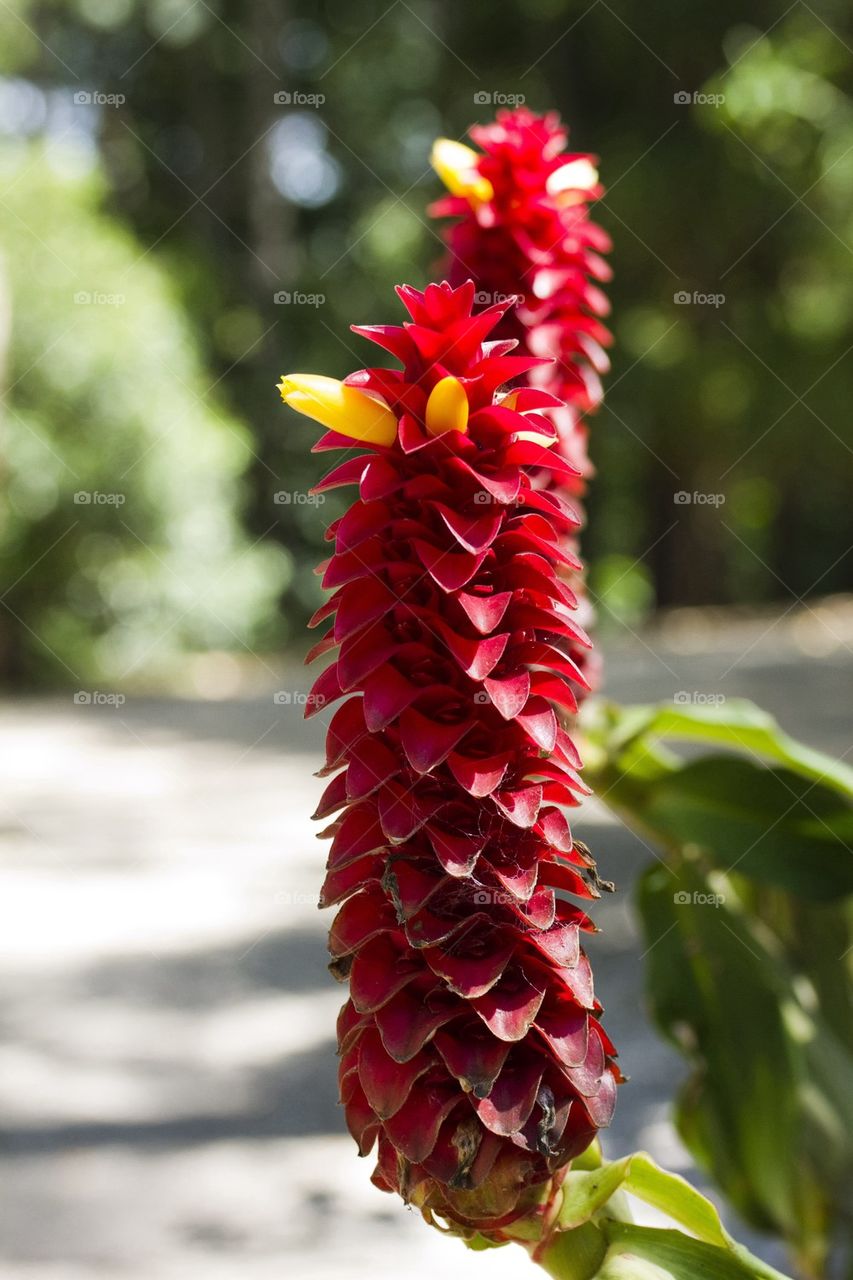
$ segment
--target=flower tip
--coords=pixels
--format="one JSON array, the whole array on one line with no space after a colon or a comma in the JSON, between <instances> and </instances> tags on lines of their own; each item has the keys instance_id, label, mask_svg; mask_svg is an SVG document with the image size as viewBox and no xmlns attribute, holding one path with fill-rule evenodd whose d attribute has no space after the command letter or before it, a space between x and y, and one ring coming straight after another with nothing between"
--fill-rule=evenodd
<instances>
[{"instance_id":1,"label":"flower tip","mask_svg":"<svg viewBox=\"0 0 853 1280\"><path fill-rule=\"evenodd\" d=\"M430 158L432 167L452 194L465 197L473 203L483 203L492 199L494 192L491 182L480 174L478 168L479 154L467 145L445 138L438 138L433 145Z\"/></svg>"},{"instance_id":2,"label":"flower tip","mask_svg":"<svg viewBox=\"0 0 853 1280\"><path fill-rule=\"evenodd\" d=\"M365 443L386 446L393 444L397 434L397 418L391 409L380 400L357 388L329 377L304 374L284 375L278 385L282 400L292 408L340 435Z\"/></svg>"},{"instance_id":3,"label":"flower tip","mask_svg":"<svg viewBox=\"0 0 853 1280\"><path fill-rule=\"evenodd\" d=\"M531 442L546 448L553 447L557 442L558 437L533 430L519 430L517 434L517 440ZM504 396L500 403L501 407L518 413L519 397L519 389L514 389Z\"/></svg>"},{"instance_id":4,"label":"flower tip","mask_svg":"<svg viewBox=\"0 0 853 1280\"><path fill-rule=\"evenodd\" d=\"M587 193L597 186L599 179L598 171L588 158L580 157L561 166L550 174L546 182L546 190L549 195L570 203L581 203L585 197L582 193Z\"/></svg>"},{"instance_id":5,"label":"flower tip","mask_svg":"<svg viewBox=\"0 0 853 1280\"><path fill-rule=\"evenodd\" d=\"M457 378L448 376L436 383L428 397L425 414L426 431L433 436L438 436L450 431L467 432L468 427L469 405L465 388Z\"/></svg>"}]
</instances>

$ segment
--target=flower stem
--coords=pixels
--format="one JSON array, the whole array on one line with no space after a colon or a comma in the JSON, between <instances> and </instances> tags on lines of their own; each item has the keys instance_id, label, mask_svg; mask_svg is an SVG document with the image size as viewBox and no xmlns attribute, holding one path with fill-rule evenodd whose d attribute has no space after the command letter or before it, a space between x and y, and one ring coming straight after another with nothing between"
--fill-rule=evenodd
<instances>
[{"instance_id":1,"label":"flower stem","mask_svg":"<svg viewBox=\"0 0 853 1280\"><path fill-rule=\"evenodd\" d=\"M530 1248L531 1256L553 1280L588 1280L596 1274L602 1262L607 1249L607 1239L594 1223L590 1222L570 1231L556 1231L545 1247Z\"/></svg>"}]
</instances>

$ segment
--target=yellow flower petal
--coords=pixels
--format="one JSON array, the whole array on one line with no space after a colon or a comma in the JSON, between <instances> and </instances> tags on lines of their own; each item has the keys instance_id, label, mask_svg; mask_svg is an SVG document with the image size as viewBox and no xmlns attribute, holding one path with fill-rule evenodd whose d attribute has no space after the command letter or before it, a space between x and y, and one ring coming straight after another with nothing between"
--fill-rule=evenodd
<instances>
[{"instance_id":1,"label":"yellow flower petal","mask_svg":"<svg viewBox=\"0 0 853 1280\"><path fill-rule=\"evenodd\" d=\"M431 165L452 194L463 196L474 202L484 202L490 200L494 194L492 184L478 172L477 164L480 154L463 144L446 138L439 138L434 142L431 154Z\"/></svg>"},{"instance_id":2,"label":"yellow flower petal","mask_svg":"<svg viewBox=\"0 0 853 1280\"><path fill-rule=\"evenodd\" d=\"M389 446L394 443L397 435L397 418L388 406L362 390L332 378L307 374L293 374L284 376L278 385L283 401L295 410L320 423L325 427L347 437L367 443Z\"/></svg>"},{"instance_id":3,"label":"yellow flower petal","mask_svg":"<svg viewBox=\"0 0 853 1280\"><path fill-rule=\"evenodd\" d=\"M461 382L454 377L449 376L440 380L433 388L428 398L425 413L426 429L429 434L436 436L452 430L467 432L469 409L467 395Z\"/></svg>"}]
</instances>

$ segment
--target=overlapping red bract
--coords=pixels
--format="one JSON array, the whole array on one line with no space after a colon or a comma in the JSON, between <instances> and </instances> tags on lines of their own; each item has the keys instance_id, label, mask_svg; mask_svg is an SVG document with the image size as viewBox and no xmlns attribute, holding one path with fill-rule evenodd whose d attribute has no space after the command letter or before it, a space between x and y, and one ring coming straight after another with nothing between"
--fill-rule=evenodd
<instances>
[{"instance_id":1,"label":"overlapping red bract","mask_svg":"<svg viewBox=\"0 0 853 1280\"><path fill-rule=\"evenodd\" d=\"M519 339L520 349L555 362L533 374L531 381L555 393L567 406L555 416L560 432L560 451L586 478L590 473L585 416L599 405L603 393L599 376L610 368L606 351L613 338L600 319L609 313L609 302L597 284L610 280L611 270L601 255L612 247L607 233L589 217L589 203L603 196L603 186L549 192L549 180L568 163L596 158L567 150L568 131L554 111L540 117L525 108L498 111L495 122L470 128L470 137L482 150L476 169L493 186L493 198L485 203L449 195L431 206L430 213L457 219L444 233L451 255L445 272L453 283L473 278L477 290L490 298L521 293L524 303L507 314L496 334ZM582 492L582 479L569 482L575 492Z\"/></svg>"},{"instance_id":2,"label":"overlapping red bract","mask_svg":"<svg viewBox=\"0 0 853 1280\"><path fill-rule=\"evenodd\" d=\"M568 131L555 111L540 116L522 107L498 112L494 122L472 126L468 134L481 151L476 163L477 172L491 184L493 195L487 202L449 195L430 206L432 216L457 219L444 233L450 253L443 270L453 284L472 278L479 296L492 301L507 295L522 295L522 304L508 311L496 331L497 336L518 339L519 349L549 362L530 371L527 380L557 396L563 404L550 415L558 430L557 452L575 468L571 475L551 469L550 488L580 498L593 471L589 458L587 416L597 408L603 396L600 376L610 368L606 349L613 340L601 318L609 313L609 303L599 284L610 279L610 268L601 255L611 248L610 236L589 217L589 204L603 196L603 186L564 187L557 177L566 165L596 161L593 155L567 151ZM571 651L594 690L602 677L599 657L577 648ZM588 628L595 620L581 575L570 577L577 593L581 620Z\"/></svg>"},{"instance_id":3,"label":"overlapping red bract","mask_svg":"<svg viewBox=\"0 0 853 1280\"><path fill-rule=\"evenodd\" d=\"M342 904L331 930L332 971L351 985L339 1022L340 1088L349 1128L365 1155L378 1143L377 1185L466 1226L502 1225L525 1211L551 1176L586 1147L612 1114L618 1075L600 1019L588 960L579 946L579 931L593 927L586 914L554 891L595 898L601 886L586 848L574 846L563 810L585 793L577 751L556 713L576 706L573 690L584 678L568 652L589 642L574 620L575 599L557 570L570 559L558 539L578 518L560 496L535 489L529 475L546 461L563 475L572 469L524 432L553 439L554 425L538 412L554 399L535 389L523 389L513 411L500 404L500 389L532 368L535 358L509 353L515 343L485 341L510 304L471 314L474 285L398 289L412 323L355 328L400 359L403 371L373 367L346 381L382 397L400 417L397 442L344 460L317 488L357 483L360 496L328 532L335 552L320 571L333 595L313 620L335 619L314 655L338 648L337 660L315 681L308 713L343 698L329 725L325 774L332 776L318 809L332 843L320 905ZM469 430L430 437L423 426L427 394L449 374L463 382L470 406ZM352 448L352 441L329 432L316 448Z\"/></svg>"}]
</instances>

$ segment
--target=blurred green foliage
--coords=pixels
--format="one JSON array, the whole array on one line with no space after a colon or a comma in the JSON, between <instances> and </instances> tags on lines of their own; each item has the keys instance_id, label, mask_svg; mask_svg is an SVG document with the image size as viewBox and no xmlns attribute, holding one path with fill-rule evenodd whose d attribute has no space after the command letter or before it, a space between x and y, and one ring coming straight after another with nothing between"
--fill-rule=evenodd
<instances>
[{"instance_id":1,"label":"blurred green foliage","mask_svg":"<svg viewBox=\"0 0 853 1280\"><path fill-rule=\"evenodd\" d=\"M849 1193L853 1171L853 872L853 769L789 738L768 715L749 703L734 700L712 707L600 707L592 715L593 741L601 753L593 763L593 788L661 851L639 880L638 903L645 933L648 999L657 1025L686 1058L691 1070L676 1103L676 1122L686 1145L747 1221L785 1239L798 1272L807 1277L842 1274L850 1258L851 1224ZM671 748L685 741L711 750L688 760Z\"/></svg>"},{"instance_id":2,"label":"blurred green foliage","mask_svg":"<svg viewBox=\"0 0 853 1280\"><path fill-rule=\"evenodd\" d=\"M5 574L0 646L3 666L11 677L43 674L78 683L101 674L124 680L156 668L185 648L224 648L257 642L287 573L287 553L272 544L250 547L238 519L242 474L252 452L248 432L210 397L191 333L164 270L119 222L100 213L101 183L76 173L68 153L62 161L38 144L0 155L6 190L0 209L0 242L4 247L3 292L10 320L9 385L3 410L4 504L2 539Z\"/></svg>"},{"instance_id":3,"label":"blurred green foliage","mask_svg":"<svg viewBox=\"0 0 853 1280\"><path fill-rule=\"evenodd\" d=\"M473 120L489 118L503 98L523 96L533 109L558 108L571 124L574 145L599 153L607 193L598 214L614 238L614 365L604 406L591 425L596 470L585 549L602 618L635 622L657 604L785 600L851 588L853 445L847 407L853 395L853 303L849 286L853 196L853 17L842 0L801 3L716 3L647 5L563 0L498 0L484 7L443 0L169 0L5 0L0 10L0 123L13 144L44 135L53 154L89 149L105 176L104 234L132 234L145 263L168 276L170 323L190 330L209 384L251 440L242 516L248 537L285 546L292 558L281 609L258 613L258 640L273 646L297 637L319 594L312 568L337 505L275 504L277 490L304 493L321 468L308 451L311 435L276 403L273 383L284 370L316 370L340 377L375 356L347 328L352 322L400 319L391 285L403 279L422 284L442 257L440 238L424 211L440 187L427 167L430 142L438 132L460 137ZM2 213L7 255L15 256L22 223L62 226L62 201L36 212L41 190L34 184L17 188L16 214ZM16 336L9 379L34 402L51 357L27 370L57 334L47 326L21 356ZM35 505L30 511L31 537L4 546L12 579L60 532ZM57 617L52 643L82 626L61 591L44 605ZM99 397L95 380L76 389L75 411L86 421ZM282 563L271 558L262 587L272 600ZM64 460L69 432L44 424ZM722 496L720 502L675 502L678 493ZM128 555L133 538L113 525L109 533ZM108 332L115 317L103 311L86 323ZM53 551L40 567L50 595ZM34 646L20 629L14 639L24 651ZM59 412L51 395L40 412Z\"/></svg>"}]
</instances>

